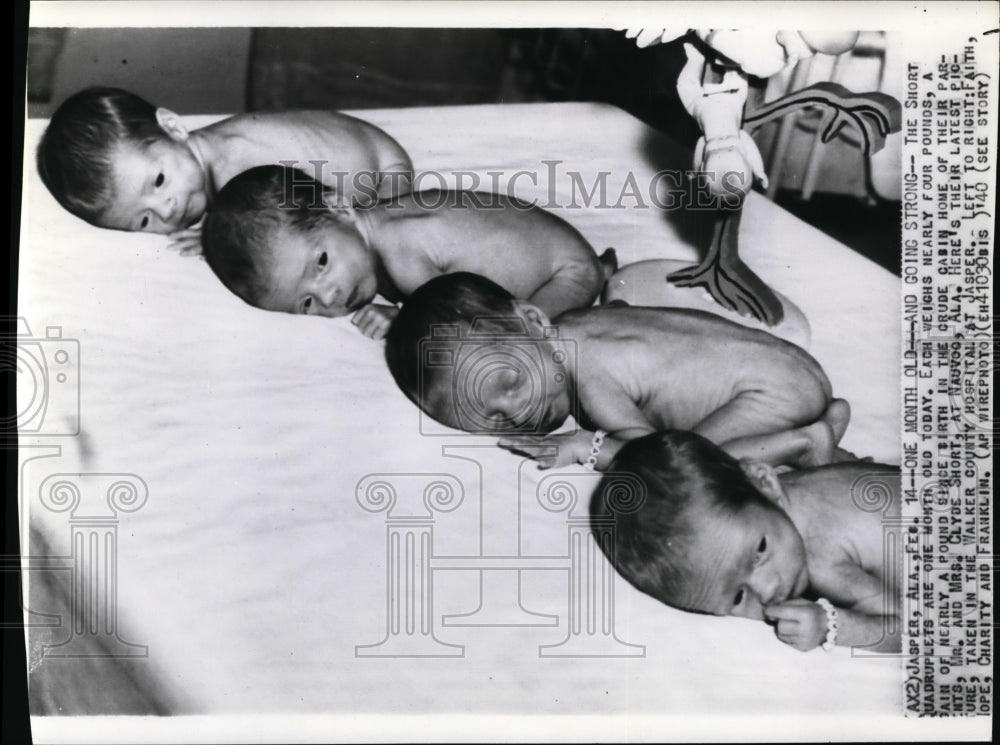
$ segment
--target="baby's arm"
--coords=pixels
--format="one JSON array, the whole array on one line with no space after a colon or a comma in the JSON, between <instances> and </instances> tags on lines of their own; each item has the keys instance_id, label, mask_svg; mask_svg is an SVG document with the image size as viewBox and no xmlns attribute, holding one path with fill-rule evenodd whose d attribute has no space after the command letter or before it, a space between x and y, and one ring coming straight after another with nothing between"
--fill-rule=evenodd
<instances>
[{"instance_id":1,"label":"baby's arm","mask_svg":"<svg viewBox=\"0 0 1000 745\"><path fill-rule=\"evenodd\" d=\"M836 578L830 585L829 595L837 595L838 586L845 597L859 597L856 601L843 608L836 603L838 629L835 643L839 646L859 647L878 652L899 652L901 648L901 635L898 598L886 596L893 592L880 580L853 563L844 562L833 567L832 573ZM817 603L799 597L764 608L765 618L773 622L778 638L803 652L822 645L827 633L827 619L825 610Z\"/></svg>"},{"instance_id":2,"label":"baby's arm","mask_svg":"<svg viewBox=\"0 0 1000 745\"><path fill-rule=\"evenodd\" d=\"M595 469L599 471L606 470L617 453L626 442L654 431L653 427L625 391L616 386L610 385L601 390L600 397L588 396L585 390L580 392L581 402L594 422L601 428L606 428L606 434L596 460ZM536 459L542 469L586 462L591 453L594 442L594 432L580 428L577 432L557 435L525 435L504 437L497 442L500 447Z\"/></svg>"}]
</instances>

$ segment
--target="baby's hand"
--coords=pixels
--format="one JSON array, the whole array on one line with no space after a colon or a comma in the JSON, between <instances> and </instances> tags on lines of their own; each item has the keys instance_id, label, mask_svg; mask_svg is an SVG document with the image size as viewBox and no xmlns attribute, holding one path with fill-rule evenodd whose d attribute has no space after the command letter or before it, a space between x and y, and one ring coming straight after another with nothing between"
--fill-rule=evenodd
<instances>
[{"instance_id":1,"label":"baby's hand","mask_svg":"<svg viewBox=\"0 0 1000 745\"><path fill-rule=\"evenodd\" d=\"M392 306L369 304L356 312L351 319L353 324L366 336L375 340L380 340L384 338L392 321L398 313L398 307Z\"/></svg>"},{"instance_id":2,"label":"baby's hand","mask_svg":"<svg viewBox=\"0 0 1000 745\"><path fill-rule=\"evenodd\" d=\"M813 602L799 597L764 607L764 618L775 624L775 632L779 639L801 651L808 651L817 647L825 640L827 632L827 616L822 607Z\"/></svg>"},{"instance_id":3,"label":"baby's hand","mask_svg":"<svg viewBox=\"0 0 1000 745\"><path fill-rule=\"evenodd\" d=\"M575 433L555 435L530 435L503 437L498 442L498 446L514 453L524 455L537 461L540 469L546 469L584 462L590 452L592 433L581 430Z\"/></svg>"},{"instance_id":4,"label":"baby's hand","mask_svg":"<svg viewBox=\"0 0 1000 745\"><path fill-rule=\"evenodd\" d=\"M178 250L181 256L196 255L201 255L202 251L201 236L201 227L199 226L177 231L169 234L170 243L168 244L168 248Z\"/></svg>"}]
</instances>

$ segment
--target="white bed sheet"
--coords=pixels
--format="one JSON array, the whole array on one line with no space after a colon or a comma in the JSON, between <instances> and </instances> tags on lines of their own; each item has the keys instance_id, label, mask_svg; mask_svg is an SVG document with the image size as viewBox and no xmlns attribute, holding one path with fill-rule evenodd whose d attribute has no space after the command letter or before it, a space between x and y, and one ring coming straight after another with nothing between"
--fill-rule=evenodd
<instances>
[{"instance_id":1,"label":"white bed sheet","mask_svg":"<svg viewBox=\"0 0 1000 745\"><path fill-rule=\"evenodd\" d=\"M615 714L726 717L765 713L785 718L813 714L892 716L902 711L899 659L860 659L844 649L803 654L778 642L766 624L685 614L666 607L617 580L615 614L618 638L644 647L644 656L627 658L539 658L538 644L556 644L567 636L567 571L559 569L521 572L523 607L558 616L558 627L442 627L442 615L476 609L480 576L476 571L436 570L433 621L438 640L466 646L461 658L358 658L354 648L386 636L386 515L365 512L355 499L355 486L369 474L388 474L408 492L407 473L453 473L466 487L461 507L435 520L435 556L520 553L556 557L567 554L566 515L543 510L534 496L540 473L485 438L420 436L418 412L396 389L382 361L382 345L362 337L347 321L259 312L226 292L201 260L173 255L162 237L97 230L61 211L38 180L31 157L45 122L28 121L18 309L36 336L52 325L80 343L80 436L22 439L22 445L60 446L50 457L23 460L21 504L56 553L70 554L68 515L40 507L39 488L52 473L133 473L148 485L148 502L136 512L118 515L117 629L123 639L149 647L142 662L171 713L450 714ZM882 461L899 463L899 279L754 193L745 207L740 254L769 284L798 304L812 325L812 352L855 412L843 446ZM605 171L612 204L630 172L643 187L661 167L686 167L687 156L634 118L613 107L593 104L549 104L368 111L362 115L398 138L419 171L468 172L539 173L537 186L526 175L516 179L516 196L545 201L549 186L544 160L560 160L557 171L579 170L586 184ZM682 215L653 209L600 209L558 209L598 250L614 245L622 264L652 258L696 259L700 253ZM492 593L518 577L514 572L487 572ZM560 177L552 184L562 204L569 204L570 178ZM479 463L442 455L442 445L481 447L459 453ZM44 658L29 644L34 669L67 662ZM581 468L561 471L573 483L588 484Z\"/></svg>"}]
</instances>

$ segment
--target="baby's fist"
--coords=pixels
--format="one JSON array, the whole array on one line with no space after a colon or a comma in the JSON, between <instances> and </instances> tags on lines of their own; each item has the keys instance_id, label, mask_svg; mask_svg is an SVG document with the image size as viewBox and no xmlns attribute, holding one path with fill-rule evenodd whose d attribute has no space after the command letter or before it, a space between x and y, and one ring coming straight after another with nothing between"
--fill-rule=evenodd
<instances>
[{"instance_id":1,"label":"baby's fist","mask_svg":"<svg viewBox=\"0 0 1000 745\"><path fill-rule=\"evenodd\" d=\"M821 645L826 638L827 630L827 617L822 607L811 601L800 598L795 598L765 607L764 612L765 619L774 624L777 638L801 651L809 651Z\"/></svg>"},{"instance_id":2,"label":"baby's fist","mask_svg":"<svg viewBox=\"0 0 1000 745\"><path fill-rule=\"evenodd\" d=\"M181 256L202 255L201 228L199 226L173 232L168 235L169 241L168 248L178 251Z\"/></svg>"},{"instance_id":3,"label":"baby's fist","mask_svg":"<svg viewBox=\"0 0 1000 745\"><path fill-rule=\"evenodd\" d=\"M356 312L352 318L352 322L359 330L364 335L375 340L380 340L384 338L392 321L398 313L398 309L394 306L369 304Z\"/></svg>"},{"instance_id":4,"label":"baby's fist","mask_svg":"<svg viewBox=\"0 0 1000 745\"><path fill-rule=\"evenodd\" d=\"M590 433L582 432L554 435L520 435L501 438L498 442L498 446L516 454L521 454L534 459L542 470L559 467L581 462L589 452Z\"/></svg>"}]
</instances>

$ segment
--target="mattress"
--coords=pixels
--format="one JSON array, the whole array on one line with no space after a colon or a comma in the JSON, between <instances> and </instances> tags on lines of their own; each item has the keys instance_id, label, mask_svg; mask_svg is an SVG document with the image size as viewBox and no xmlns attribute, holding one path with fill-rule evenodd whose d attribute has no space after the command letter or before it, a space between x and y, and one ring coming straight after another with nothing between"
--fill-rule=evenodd
<instances>
[{"instance_id":1,"label":"mattress","mask_svg":"<svg viewBox=\"0 0 1000 745\"><path fill-rule=\"evenodd\" d=\"M62 211L39 182L30 156L46 122L27 124L18 309L25 341L47 352L45 418L35 432L22 433L19 493L29 601L28 653L35 728L59 727L55 714L171 714L170 721L137 720L135 739L189 716L212 715L249 739L268 736L260 715L295 715L280 732L311 732L344 739L365 729L407 740L439 721L438 737L501 738L482 722L547 722L554 735L669 738L685 726L701 738L743 732L750 721L769 737L861 736L902 718L901 660L839 649L801 653L779 642L765 623L689 614L666 607L616 577L586 532L586 505L595 477L577 466L544 473L487 438L431 429L388 375L381 343L362 337L348 320L278 314L252 309L223 288L203 261L170 252L165 237L98 230ZM424 108L354 112L388 131L410 153L422 186L498 188L551 209L574 225L598 251L613 246L622 265L651 258L696 262L706 242L706 214L654 206L648 190L662 172L687 168L690 155L617 107L568 103ZM896 277L753 192L745 203L740 255L767 283L798 307L810 324L810 350L854 413L842 446L882 462L899 463L900 284ZM100 629L74 625L71 599L99 608ZM40 384L21 381L21 402ZM195 128L220 117L196 117L185 122ZM59 351L69 377L53 365Z\"/></svg>"}]
</instances>

